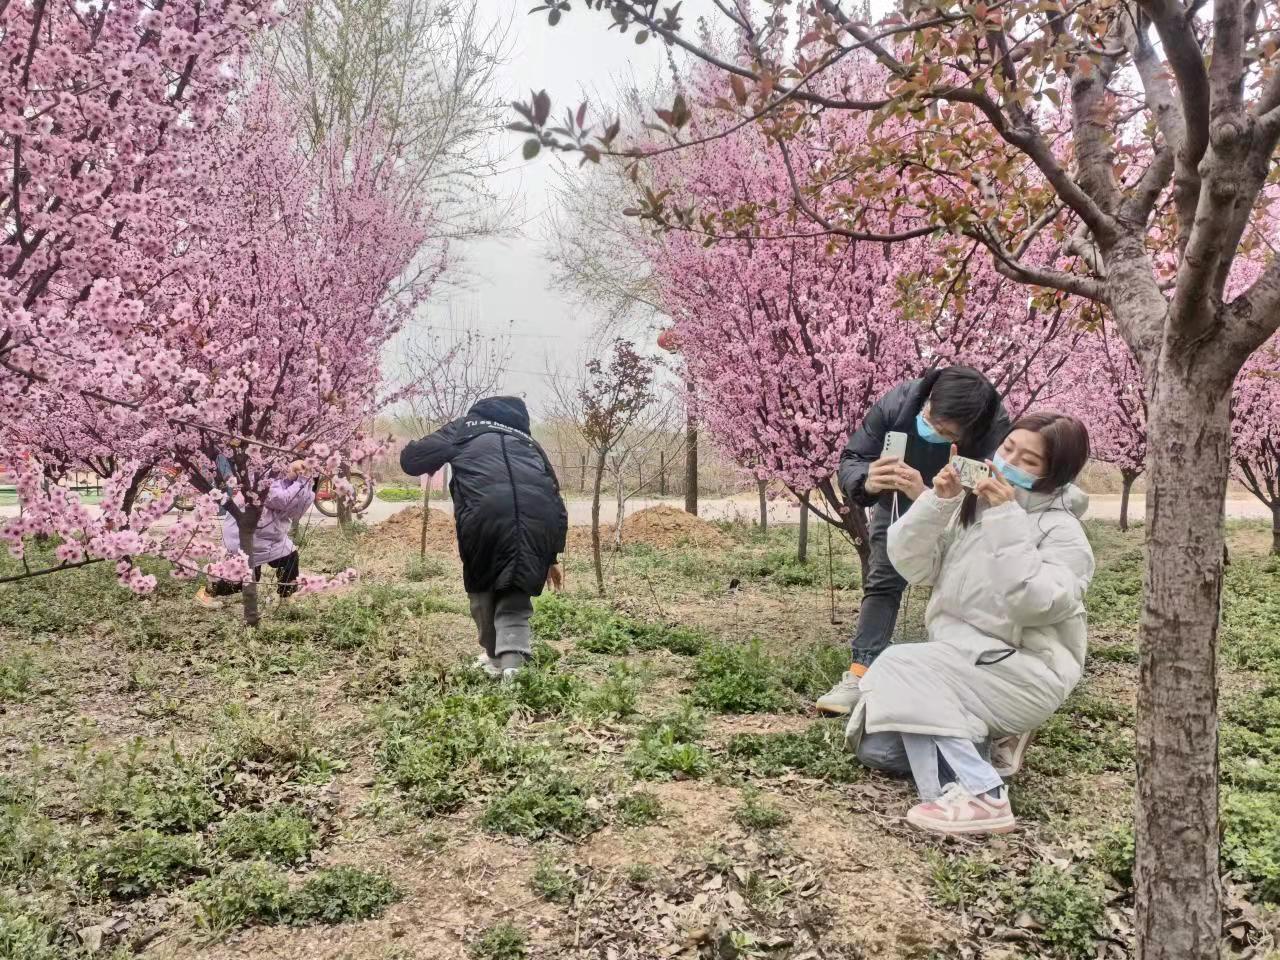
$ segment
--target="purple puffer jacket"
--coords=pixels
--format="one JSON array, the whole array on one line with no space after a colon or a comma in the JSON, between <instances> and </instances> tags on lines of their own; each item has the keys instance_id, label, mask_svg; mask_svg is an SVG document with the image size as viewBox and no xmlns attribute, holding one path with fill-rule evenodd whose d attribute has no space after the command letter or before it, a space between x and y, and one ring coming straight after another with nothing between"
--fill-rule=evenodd
<instances>
[{"instance_id":1,"label":"purple puffer jacket","mask_svg":"<svg viewBox=\"0 0 1280 960\"><path fill-rule=\"evenodd\" d=\"M288 534L292 521L301 519L312 505L314 496L310 479L301 478L289 481L279 480L273 482L263 505L262 513L254 534L253 553L250 559L250 566L255 567L282 559L297 549ZM241 550L236 520L229 513L224 516L223 539L225 549L231 554Z\"/></svg>"}]
</instances>

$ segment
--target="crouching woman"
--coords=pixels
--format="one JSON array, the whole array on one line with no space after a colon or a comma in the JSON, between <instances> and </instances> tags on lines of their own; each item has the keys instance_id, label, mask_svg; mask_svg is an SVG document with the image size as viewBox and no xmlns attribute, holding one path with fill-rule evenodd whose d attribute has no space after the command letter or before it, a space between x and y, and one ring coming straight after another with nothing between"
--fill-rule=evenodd
<instances>
[{"instance_id":1,"label":"crouching woman","mask_svg":"<svg viewBox=\"0 0 1280 960\"><path fill-rule=\"evenodd\" d=\"M865 765L912 775L922 801L906 817L915 827L943 834L1005 833L1016 826L1003 780L1017 771L1032 732L1061 706L1082 675L1086 649L1085 593L1094 572L1094 557L1080 520L1089 500L1073 483L1090 453L1087 431L1079 421L1061 414L1035 412L1016 422L991 463L991 475L966 493L953 466L942 469L933 485L887 533L890 562L910 584L933 587L926 614L927 642L894 645L882 654L861 681L862 698L847 727L848 742Z\"/></svg>"}]
</instances>

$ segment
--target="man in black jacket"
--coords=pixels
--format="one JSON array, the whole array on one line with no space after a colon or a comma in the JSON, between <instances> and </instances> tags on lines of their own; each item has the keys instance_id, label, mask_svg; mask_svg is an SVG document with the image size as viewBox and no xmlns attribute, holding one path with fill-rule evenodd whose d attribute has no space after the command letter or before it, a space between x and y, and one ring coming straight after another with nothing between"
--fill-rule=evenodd
<instances>
[{"instance_id":1,"label":"man in black jacket","mask_svg":"<svg viewBox=\"0 0 1280 960\"><path fill-rule=\"evenodd\" d=\"M848 714L858 702L860 678L878 655L890 644L906 583L891 565L886 552L887 531L896 514L904 512L949 461L953 443L961 456L984 460L992 456L1011 427L995 387L977 370L959 365L928 372L923 378L898 385L874 405L849 440L841 456L838 478L847 502L855 509L873 508L869 525L871 554L857 629L852 640L852 665L835 687L816 701L819 711L831 714ZM903 460L882 456L887 432L907 434L906 454Z\"/></svg>"},{"instance_id":2,"label":"man in black jacket","mask_svg":"<svg viewBox=\"0 0 1280 960\"><path fill-rule=\"evenodd\" d=\"M454 505L458 546L463 563L464 581L483 651L476 661L489 675L510 680L531 654L531 598L541 594L545 583L559 589L563 579L556 559L565 547L568 521L557 478L543 450L531 436L527 405L517 397L492 397L478 401L466 415L425 438L407 444L400 456L401 468L409 475L433 474L447 463L453 465L450 489Z\"/></svg>"}]
</instances>

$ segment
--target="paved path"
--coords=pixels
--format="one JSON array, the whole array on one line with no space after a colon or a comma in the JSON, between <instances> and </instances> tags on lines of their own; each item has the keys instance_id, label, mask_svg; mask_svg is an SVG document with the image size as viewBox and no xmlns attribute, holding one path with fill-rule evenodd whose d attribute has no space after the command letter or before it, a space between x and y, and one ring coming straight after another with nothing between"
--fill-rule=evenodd
<instances>
[{"instance_id":1,"label":"paved path","mask_svg":"<svg viewBox=\"0 0 1280 960\"><path fill-rule=\"evenodd\" d=\"M759 514L754 495L736 498L702 499L698 515L707 520L740 520L753 523ZM1269 509L1254 497L1232 497L1227 500L1227 516L1232 519L1266 520L1272 518ZM1120 497L1112 495L1096 495L1091 498L1089 517L1118 522L1120 510ZM369 510L361 517L367 524L380 522L405 509L417 506L416 502L387 502L375 499ZM781 523L799 523L799 507L778 500L769 505L770 521ZM567 503L571 525L584 526L590 523L590 501L572 498ZM683 500L637 500L627 502L627 515L661 503L682 509ZM1141 495L1131 498L1130 515L1136 522L1145 516L1145 500ZM603 522L611 522L616 511L612 503L602 503L601 512ZM314 524L332 524L337 522L313 510L307 519ZM17 506L0 506L0 517L18 515ZM451 511L451 503L446 498L433 501L432 507Z\"/></svg>"}]
</instances>

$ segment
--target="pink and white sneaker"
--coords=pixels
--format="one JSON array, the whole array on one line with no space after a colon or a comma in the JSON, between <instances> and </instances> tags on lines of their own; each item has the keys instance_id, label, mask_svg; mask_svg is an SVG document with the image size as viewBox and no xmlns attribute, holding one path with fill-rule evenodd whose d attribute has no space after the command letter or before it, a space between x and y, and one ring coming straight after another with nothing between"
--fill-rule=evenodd
<instances>
[{"instance_id":1,"label":"pink and white sneaker","mask_svg":"<svg viewBox=\"0 0 1280 960\"><path fill-rule=\"evenodd\" d=\"M1007 833L1017 828L1007 795L998 800L985 796L975 796L956 783L948 785L937 800L918 804L909 811L906 818L909 823L920 829L946 835L974 835Z\"/></svg>"}]
</instances>

